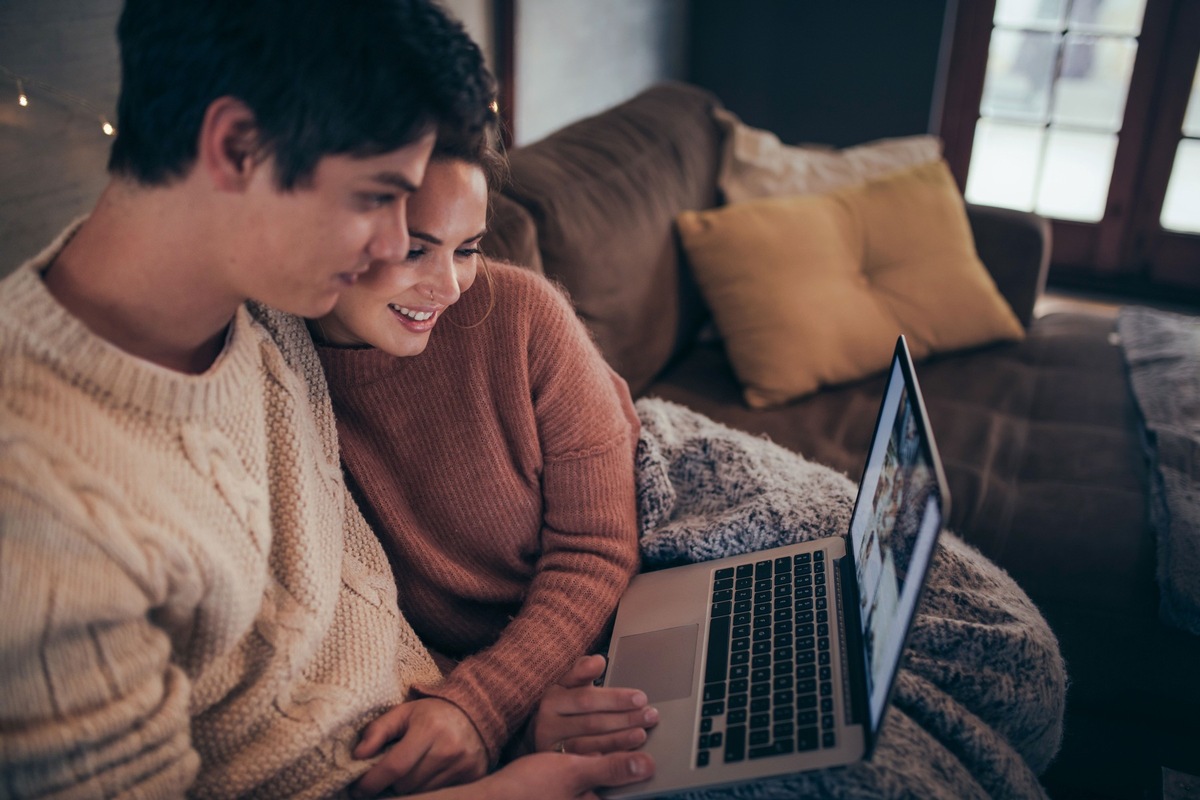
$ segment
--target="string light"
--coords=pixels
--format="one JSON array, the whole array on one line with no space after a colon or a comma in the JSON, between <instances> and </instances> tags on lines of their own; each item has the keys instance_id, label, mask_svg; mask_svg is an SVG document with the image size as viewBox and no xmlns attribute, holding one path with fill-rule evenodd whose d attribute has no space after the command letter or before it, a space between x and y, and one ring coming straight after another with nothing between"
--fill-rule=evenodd
<instances>
[{"instance_id":1,"label":"string light","mask_svg":"<svg viewBox=\"0 0 1200 800\"><path fill-rule=\"evenodd\" d=\"M31 104L25 89L27 85L39 91L85 111L91 115L95 116L104 135L109 136L115 135L116 129L99 109L83 98L39 80L25 76L19 75L0 64L0 72L8 79L15 83L17 91L17 102L20 107L25 108Z\"/></svg>"}]
</instances>

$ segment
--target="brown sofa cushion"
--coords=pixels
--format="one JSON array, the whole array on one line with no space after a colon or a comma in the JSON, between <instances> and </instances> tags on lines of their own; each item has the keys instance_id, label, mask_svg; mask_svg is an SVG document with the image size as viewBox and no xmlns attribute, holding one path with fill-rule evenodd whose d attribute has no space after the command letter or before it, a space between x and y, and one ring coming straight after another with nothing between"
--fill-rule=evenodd
<instances>
[{"instance_id":1,"label":"brown sofa cushion","mask_svg":"<svg viewBox=\"0 0 1200 800\"><path fill-rule=\"evenodd\" d=\"M512 181L504 193L528 210L536 226L545 274L564 285L609 363L628 381L635 392L646 386L700 326L706 313L693 284L680 265L672 221L681 210L711 207L715 201L715 179L719 154L719 132L711 115L716 99L705 91L677 83L657 86L622 104L620 114L604 114L573 124L536 143L515 150L511 156Z\"/></svg>"},{"instance_id":2,"label":"brown sofa cushion","mask_svg":"<svg viewBox=\"0 0 1200 800\"><path fill-rule=\"evenodd\" d=\"M1154 540L1144 505L1146 470L1138 437L1137 411L1125 377L1120 349L1109 340L1113 319L1087 313L1061 313L1036 319L1021 344L1003 344L934 358L916 367L950 488L953 529L1012 574L1046 616L1059 637L1072 682L1069 698L1075 713L1128 719L1133 738L1154 734L1144 747L1177 747L1197 739L1194 720L1200 717L1200 685L1191 674L1200 659L1200 639L1167 627L1158 619L1154 567ZM758 434L858 479L883 388L882 375L830 390L775 409L754 411L741 402L741 388L719 342L697 347L646 390L646 394L681 403L729 425ZM1134 680L1150 664L1153 680Z\"/></svg>"},{"instance_id":3,"label":"brown sofa cushion","mask_svg":"<svg viewBox=\"0 0 1200 800\"><path fill-rule=\"evenodd\" d=\"M524 266L538 273L544 272L537 240L537 231L532 218L524 208L512 200L499 194L493 194L489 200L488 231L481 243L481 250L488 257Z\"/></svg>"}]
</instances>

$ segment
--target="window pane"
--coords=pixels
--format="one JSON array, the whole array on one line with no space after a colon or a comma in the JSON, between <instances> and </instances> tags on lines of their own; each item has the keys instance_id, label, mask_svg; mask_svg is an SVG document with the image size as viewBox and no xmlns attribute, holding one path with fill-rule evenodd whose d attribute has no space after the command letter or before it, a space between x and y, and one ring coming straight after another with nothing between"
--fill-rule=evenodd
<instances>
[{"instance_id":1,"label":"window pane","mask_svg":"<svg viewBox=\"0 0 1200 800\"><path fill-rule=\"evenodd\" d=\"M1200 62L1198 62L1198 68L1193 80L1183 126L1183 135L1194 137L1200 137Z\"/></svg>"},{"instance_id":2,"label":"window pane","mask_svg":"<svg viewBox=\"0 0 1200 800\"><path fill-rule=\"evenodd\" d=\"M981 115L1042 122L1047 118L1049 97L1054 75L1058 35L995 29L992 34L981 107Z\"/></svg>"},{"instance_id":3,"label":"window pane","mask_svg":"<svg viewBox=\"0 0 1200 800\"><path fill-rule=\"evenodd\" d=\"M1065 0L997 0L993 20L994 25L1002 26L1060 30L1066 4Z\"/></svg>"},{"instance_id":4,"label":"window pane","mask_svg":"<svg viewBox=\"0 0 1200 800\"><path fill-rule=\"evenodd\" d=\"M1038 191L1036 209L1038 213L1055 218L1088 222L1097 222L1103 217L1118 137L1108 134L1100 134L1050 129L1048 136L1041 181Z\"/></svg>"},{"instance_id":5,"label":"window pane","mask_svg":"<svg viewBox=\"0 0 1200 800\"><path fill-rule=\"evenodd\" d=\"M1070 124L1114 132L1120 129L1130 79L1137 50L1136 40L1127 38L1084 36L1071 34L1065 38L1059 80L1056 88L1052 118L1055 123Z\"/></svg>"},{"instance_id":6,"label":"window pane","mask_svg":"<svg viewBox=\"0 0 1200 800\"><path fill-rule=\"evenodd\" d=\"M1135 36L1140 33L1146 0L1073 0L1070 11L1068 26L1071 30L1083 30Z\"/></svg>"},{"instance_id":7,"label":"window pane","mask_svg":"<svg viewBox=\"0 0 1200 800\"><path fill-rule=\"evenodd\" d=\"M973 203L1005 207L1029 211L1033 209L1034 190L1044 130L1040 127L1010 124L982 118L977 123L965 195L966 199Z\"/></svg>"},{"instance_id":8,"label":"window pane","mask_svg":"<svg viewBox=\"0 0 1200 800\"><path fill-rule=\"evenodd\" d=\"M1167 189L1160 221L1163 227L1169 230L1192 233L1200 233L1200 141L1192 140L1180 141Z\"/></svg>"}]
</instances>

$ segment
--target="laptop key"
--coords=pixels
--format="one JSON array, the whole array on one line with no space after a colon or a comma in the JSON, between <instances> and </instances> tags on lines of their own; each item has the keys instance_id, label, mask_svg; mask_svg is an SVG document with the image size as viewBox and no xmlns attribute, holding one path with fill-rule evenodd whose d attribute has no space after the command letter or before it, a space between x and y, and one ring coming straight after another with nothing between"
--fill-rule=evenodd
<instances>
[{"instance_id":1,"label":"laptop key","mask_svg":"<svg viewBox=\"0 0 1200 800\"><path fill-rule=\"evenodd\" d=\"M726 763L736 762L744 760L745 756L745 748L746 728L742 725L735 725L727 728L725 732L725 742L724 759Z\"/></svg>"},{"instance_id":2,"label":"laptop key","mask_svg":"<svg viewBox=\"0 0 1200 800\"><path fill-rule=\"evenodd\" d=\"M818 730L814 727L805 727L797 730L796 737L796 749L801 752L809 750L817 749L819 745L818 734Z\"/></svg>"},{"instance_id":3,"label":"laptop key","mask_svg":"<svg viewBox=\"0 0 1200 800\"><path fill-rule=\"evenodd\" d=\"M836 746L836 738L833 731L827 731L823 734L822 741L822 747L829 748Z\"/></svg>"},{"instance_id":4,"label":"laptop key","mask_svg":"<svg viewBox=\"0 0 1200 800\"><path fill-rule=\"evenodd\" d=\"M710 623L708 645L706 657L705 683L724 682L727 676L727 666L729 655L730 618L727 616L713 617Z\"/></svg>"},{"instance_id":5,"label":"laptop key","mask_svg":"<svg viewBox=\"0 0 1200 800\"><path fill-rule=\"evenodd\" d=\"M790 739L779 740L769 745L761 747L752 747L749 752L749 757L753 759L790 754L795 751L795 745L794 741Z\"/></svg>"},{"instance_id":6,"label":"laptop key","mask_svg":"<svg viewBox=\"0 0 1200 800\"><path fill-rule=\"evenodd\" d=\"M698 751L697 756L697 767L706 767L710 762L710 754L708 750L702 750L704 749Z\"/></svg>"}]
</instances>

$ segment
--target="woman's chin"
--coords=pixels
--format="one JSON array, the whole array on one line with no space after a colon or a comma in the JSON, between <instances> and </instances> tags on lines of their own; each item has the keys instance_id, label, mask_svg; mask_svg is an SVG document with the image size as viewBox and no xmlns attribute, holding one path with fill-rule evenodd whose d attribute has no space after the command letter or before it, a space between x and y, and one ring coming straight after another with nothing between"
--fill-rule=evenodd
<instances>
[{"instance_id":1,"label":"woman's chin","mask_svg":"<svg viewBox=\"0 0 1200 800\"><path fill-rule=\"evenodd\" d=\"M375 347L397 358L403 358L417 356L426 350L429 339L428 333L421 337L405 337L401 340L375 344Z\"/></svg>"}]
</instances>

